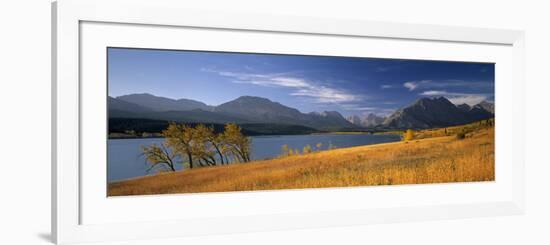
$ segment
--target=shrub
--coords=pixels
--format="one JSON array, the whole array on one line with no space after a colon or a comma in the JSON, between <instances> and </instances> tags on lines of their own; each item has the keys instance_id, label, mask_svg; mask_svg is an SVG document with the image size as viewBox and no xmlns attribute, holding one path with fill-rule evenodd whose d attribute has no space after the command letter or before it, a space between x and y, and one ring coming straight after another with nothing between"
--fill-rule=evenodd
<instances>
[{"instance_id":1,"label":"shrub","mask_svg":"<svg viewBox=\"0 0 550 245\"><path fill-rule=\"evenodd\" d=\"M460 132L456 134L456 138L460 140L465 139L466 135L467 134L463 131Z\"/></svg>"},{"instance_id":2,"label":"shrub","mask_svg":"<svg viewBox=\"0 0 550 245\"><path fill-rule=\"evenodd\" d=\"M303 147L303 154L307 154L313 152L313 151L310 145L309 144Z\"/></svg>"},{"instance_id":3,"label":"shrub","mask_svg":"<svg viewBox=\"0 0 550 245\"><path fill-rule=\"evenodd\" d=\"M318 143L317 142L316 147L318 151L321 150L322 150L322 145L324 144L320 143Z\"/></svg>"},{"instance_id":4,"label":"shrub","mask_svg":"<svg viewBox=\"0 0 550 245\"><path fill-rule=\"evenodd\" d=\"M403 140L405 141L409 141L414 139L414 131L411 129L407 129L404 134L403 136Z\"/></svg>"},{"instance_id":5,"label":"shrub","mask_svg":"<svg viewBox=\"0 0 550 245\"><path fill-rule=\"evenodd\" d=\"M286 144L282 146L282 156L289 156L293 154L291 154L292 148L291 150L287 144Z\"/></svg>"}]
</instances>

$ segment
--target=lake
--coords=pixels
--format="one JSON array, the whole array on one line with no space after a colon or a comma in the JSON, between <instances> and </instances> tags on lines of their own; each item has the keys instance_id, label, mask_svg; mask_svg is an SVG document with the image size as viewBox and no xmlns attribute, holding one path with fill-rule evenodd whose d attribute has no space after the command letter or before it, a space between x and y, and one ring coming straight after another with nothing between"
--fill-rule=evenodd
<instances>
[{"instance_id":1,"label":"lake","mask_svg":"<svg viewBox=\"0 0 550 245\"><path fill-rule=\"evenodd\" d=\"M300 149L300 152L304 146L309 145L314 148L317 143L322 143L321 149L326 150L331 145L341 148L399 141L400 135L382 135L360 134L315 134L313 135L290 135L268 136L255 136L251 137L251 158L254 160L273 158L281 155L281 147L286 144L293 149ZM141 153L140 147L143 145L147 146L154 143L159 144L163 142L164 138L141 138L137 139L108 139L108 163L107 174L108 182L147 175L146 171L149 167ZM181 164L178 169L182 168Z\"/></svg>"}]
</instances>

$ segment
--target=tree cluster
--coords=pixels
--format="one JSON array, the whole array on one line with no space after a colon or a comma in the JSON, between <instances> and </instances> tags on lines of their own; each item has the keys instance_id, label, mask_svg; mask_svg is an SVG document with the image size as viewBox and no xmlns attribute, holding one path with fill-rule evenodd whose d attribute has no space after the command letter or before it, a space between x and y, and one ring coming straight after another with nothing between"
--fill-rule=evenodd
<instances>
[{"instance_id":1,"label":"tree cluster","mask_svg":"<svg viewBox=\"0 0 550 245\"><path fill-rule=\"evenodd\" d=\"M210 126L199 124L194 127L185 124L171 123L162 133L166 140L160 145L154 144L150 146L142 146L142 151L145 156L147 161L151 166L149 170L156 169L163 171L176 171L175 164L180 163L187 164L191 169L197 167L223 165L236 162L250 162L251 143L250 139L242 134L241 129L238 125L230 123L226 124L222 133L215 133L214 128Z\"/></svg>"}]
</instances>

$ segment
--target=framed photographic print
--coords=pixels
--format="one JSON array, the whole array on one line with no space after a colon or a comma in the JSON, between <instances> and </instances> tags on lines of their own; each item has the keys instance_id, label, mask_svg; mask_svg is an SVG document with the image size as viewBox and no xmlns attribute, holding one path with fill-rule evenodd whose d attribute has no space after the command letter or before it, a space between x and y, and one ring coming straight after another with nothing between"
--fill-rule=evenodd
<instances>
[{"instance_id":1,"label":"framed photographic print","mask_svg":"<svg viewBox=\"0 0 550 245\"><path fill-rule=\"evenodd\" d=\"M108 196L266 190L457 182L495 181L494 153L494 63L460 62L325 56L147 49L107 47L108 117L107 174Z\"/></svg>"},{"instance_id":2,"label":"framed photographic print","mask_svg":"<svg viewBox=\"0 0 550 245\"><path fill-rule=\"evenodd\" d=\"M280 16L267 16L248 13L224 13L186 10L183 3L174 2L167 6L151 1L134 1L130 4L108 1L65 1L53 3L53 141L53 236L57 243L143 239L284 229L519 214L523 212L523 88L523 35L522 31Z\"/></svg>"}]
</instances>

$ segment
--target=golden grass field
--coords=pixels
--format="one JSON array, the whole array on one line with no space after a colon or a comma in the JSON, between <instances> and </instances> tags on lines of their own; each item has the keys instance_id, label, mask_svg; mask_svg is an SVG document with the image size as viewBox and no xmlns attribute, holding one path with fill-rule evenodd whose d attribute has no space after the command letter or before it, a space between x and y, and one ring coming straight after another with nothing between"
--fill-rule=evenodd
<instances>
[{"instance_id":1,"label":"golden grass field","mask_svg":"<svg viewBox=\"0 0 550 245\"><path fill-rule=\"evenodd\" d=\"M494 150L494 127L475 124L439 129L427 130L416 132L414 140L408 141L337 149L246 163L202 168L169 173L165 173L112 183L108 187L108 196L181 193L216 192L285 189L387 185L457 182L492 181L495 179ZM464 139L458 139L455 135L460 130L467 132Z\"/></svg>"}]
</instances>

